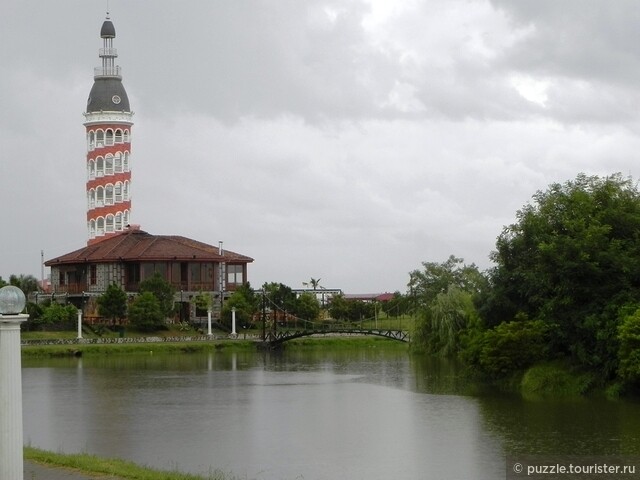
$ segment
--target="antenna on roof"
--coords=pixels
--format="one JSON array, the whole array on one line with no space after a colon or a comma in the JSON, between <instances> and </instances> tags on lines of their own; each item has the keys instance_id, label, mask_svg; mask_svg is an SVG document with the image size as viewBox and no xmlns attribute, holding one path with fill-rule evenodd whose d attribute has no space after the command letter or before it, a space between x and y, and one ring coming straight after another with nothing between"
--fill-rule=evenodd
<instances>
[{"instance_id":1,"label":"antenna on roof","mask_svg":"<svg viewBox=\"0 0 640 480\"><path fill-rule=\"evenodd\" d=\"M106 18L107 19L109 19L109 0L107 0Z\"/></svg>"}]
</instances>

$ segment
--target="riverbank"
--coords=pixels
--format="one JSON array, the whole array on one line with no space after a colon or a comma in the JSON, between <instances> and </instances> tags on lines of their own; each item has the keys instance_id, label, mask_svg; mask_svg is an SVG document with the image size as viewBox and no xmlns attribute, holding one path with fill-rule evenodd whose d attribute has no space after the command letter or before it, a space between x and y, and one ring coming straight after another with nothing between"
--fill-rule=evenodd
<instances>
[{"instance_id":1,"label":"riverbank","mask_svg":"<svg viewBox=\"0 0 640 480\"><path fill-rule=\"evenodd\" d=\"M28 446L24 448L25 470L25 479L57 480L58 478L68 480L92 480L97 479L108 480L237 480L234 475L215 470L210 472L207 476L202 476L173 471L162 471L138 465L132 462L116 459L102 458L84 453L72 454L56 453Z\"/></svg>"},{"instance_id":2,"label":"riverbank","mask_svg":"<svg viewBox=\"0 0 640 480\"><path fill-rule=\"evenodd\" d=\"M138 342L96 344L92 343L68 342L61 344L38 345L28 344L22 344L22 359L35 358L102 355L159 354L203 353L221 351L247 351L256 349L256 342L252 340L234 339L219 339L206 341L173 339L169 341L162 339L156 341L140 338ZM372 348L385 347L408 349L408 344L380 337L358 336L351 335L344 337L336 336L308 337L287 342L285 348L290 349L319 348Z\"/></svg>"}]
</instances>

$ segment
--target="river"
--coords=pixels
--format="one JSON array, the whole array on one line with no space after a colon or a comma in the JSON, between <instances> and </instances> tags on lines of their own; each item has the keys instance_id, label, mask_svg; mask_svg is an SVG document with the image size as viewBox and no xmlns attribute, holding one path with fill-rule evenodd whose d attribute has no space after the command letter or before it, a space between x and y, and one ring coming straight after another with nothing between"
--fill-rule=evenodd
<instances>
[{"instance_id":1,"label":"river","mask_svg":"<svg viewBox=\"0 0 640 480\"><path fill-rule=\"evenodd\" d=\"M506 454L561 454L592 455L640 454L640 404L636 402L583 399L558 401L522 399L519 395L500 394L469 384L460 374L457 364L413 355L394 345L387 348L285 350L281 353L233 352L173 355L157 354L30 360L23 361L24 443L53 451L80 452L122 458L160 468L207 474L217 469L247 479L272 480L405 480L504 479Z\"/></svg>"}]
</instances>

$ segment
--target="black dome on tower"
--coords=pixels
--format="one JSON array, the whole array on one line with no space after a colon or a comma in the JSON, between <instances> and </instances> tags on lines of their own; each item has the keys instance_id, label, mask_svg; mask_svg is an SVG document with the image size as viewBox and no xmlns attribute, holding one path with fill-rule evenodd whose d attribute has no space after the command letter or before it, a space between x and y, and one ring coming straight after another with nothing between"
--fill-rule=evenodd
<instances>
[{"instance_id":1,"label":"black dome on tower","mask_svg":"<svg viewBox=\"0 0 640 480\"><path fill-rule=\"evenodd\" d=\"M100 34L101 38L115 38L116 34L115 32L115 28L112 22L108 19L106 20L105 20L102 26Z\"/></svg>"},{"instance_id":2,"label":"black dome on tower","mask_svg":"<svg viewBox=\"0 0 640 480\"><path fill-rule=\"evenodd\" d=\"M103 64L99 67L95 68L94 77L94 83L88 98L86 113L103 112L131 112L128 96L122 83L121 70L119 66L115 65L115 60L117 57L117 51L113 46L113 40L116 36L115 27L108 17L103 23L101 28L100 35L103 40L103 48L98 52Z\"/></svg>"},{"instance_id":3,"label":"black dome on tower","mask_svg":"<svg viewBox=\"0 0 640 480\"><path fill-rule=\"evenodd\" d=\"M110 77L103 77L101 78L95 78L93 85L88 98L86 111L87 113L105 111L121 111L130 112L130 107L129 100L121 79Z\"/></svg>"}]
</instances>

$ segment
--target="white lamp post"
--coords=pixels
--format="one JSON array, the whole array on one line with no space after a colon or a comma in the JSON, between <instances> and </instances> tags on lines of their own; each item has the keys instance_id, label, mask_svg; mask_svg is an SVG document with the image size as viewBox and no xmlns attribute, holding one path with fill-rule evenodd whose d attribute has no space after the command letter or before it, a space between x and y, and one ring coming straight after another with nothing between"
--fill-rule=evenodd
<instances>
[{"instance_id":1,"label":"white lamp post","mask_svg":"<svg viewBox=\"0 0 640 480\"><path fill-rule=\"evenodd\" d=\"M78 309L77 314L77 339L82 339L82 319L83 313L81 309Z\"/></svg>"},{"instance_id":2,"label":"white lamp post","mask_svg":"<svg viewBox=\"0 0 640 480\"><path fill-rule=\"evenodd\" d=\"M208 331L207 335L210 336L212 336L212 309L210 306L207 310L208 326Z\"/></svg>"},{"instance_id":3,"label":"white lamp post","mask_svg":"<svg viewBox=\"0 0 640 480\"><path fill-rule=\"evenodd\" d=\"M236 329L236 308L234 307L232 307L232 330L231 335L235 338L236 334L237 336Z\"/></svg>"},{"instance_id":4,"label":"white lamp post","mask_svg":"<svg viewBox=\"0 0 640 480\"><path fill-rule=\"evenodd\" d=\"M26 301L24 293L18 288L14 286L6 286L0 289L0 479L23 480L23 437L20 334L20 324L28 319L28 315L20 313L24 310Z\"/></svg>"}]
</instances>

